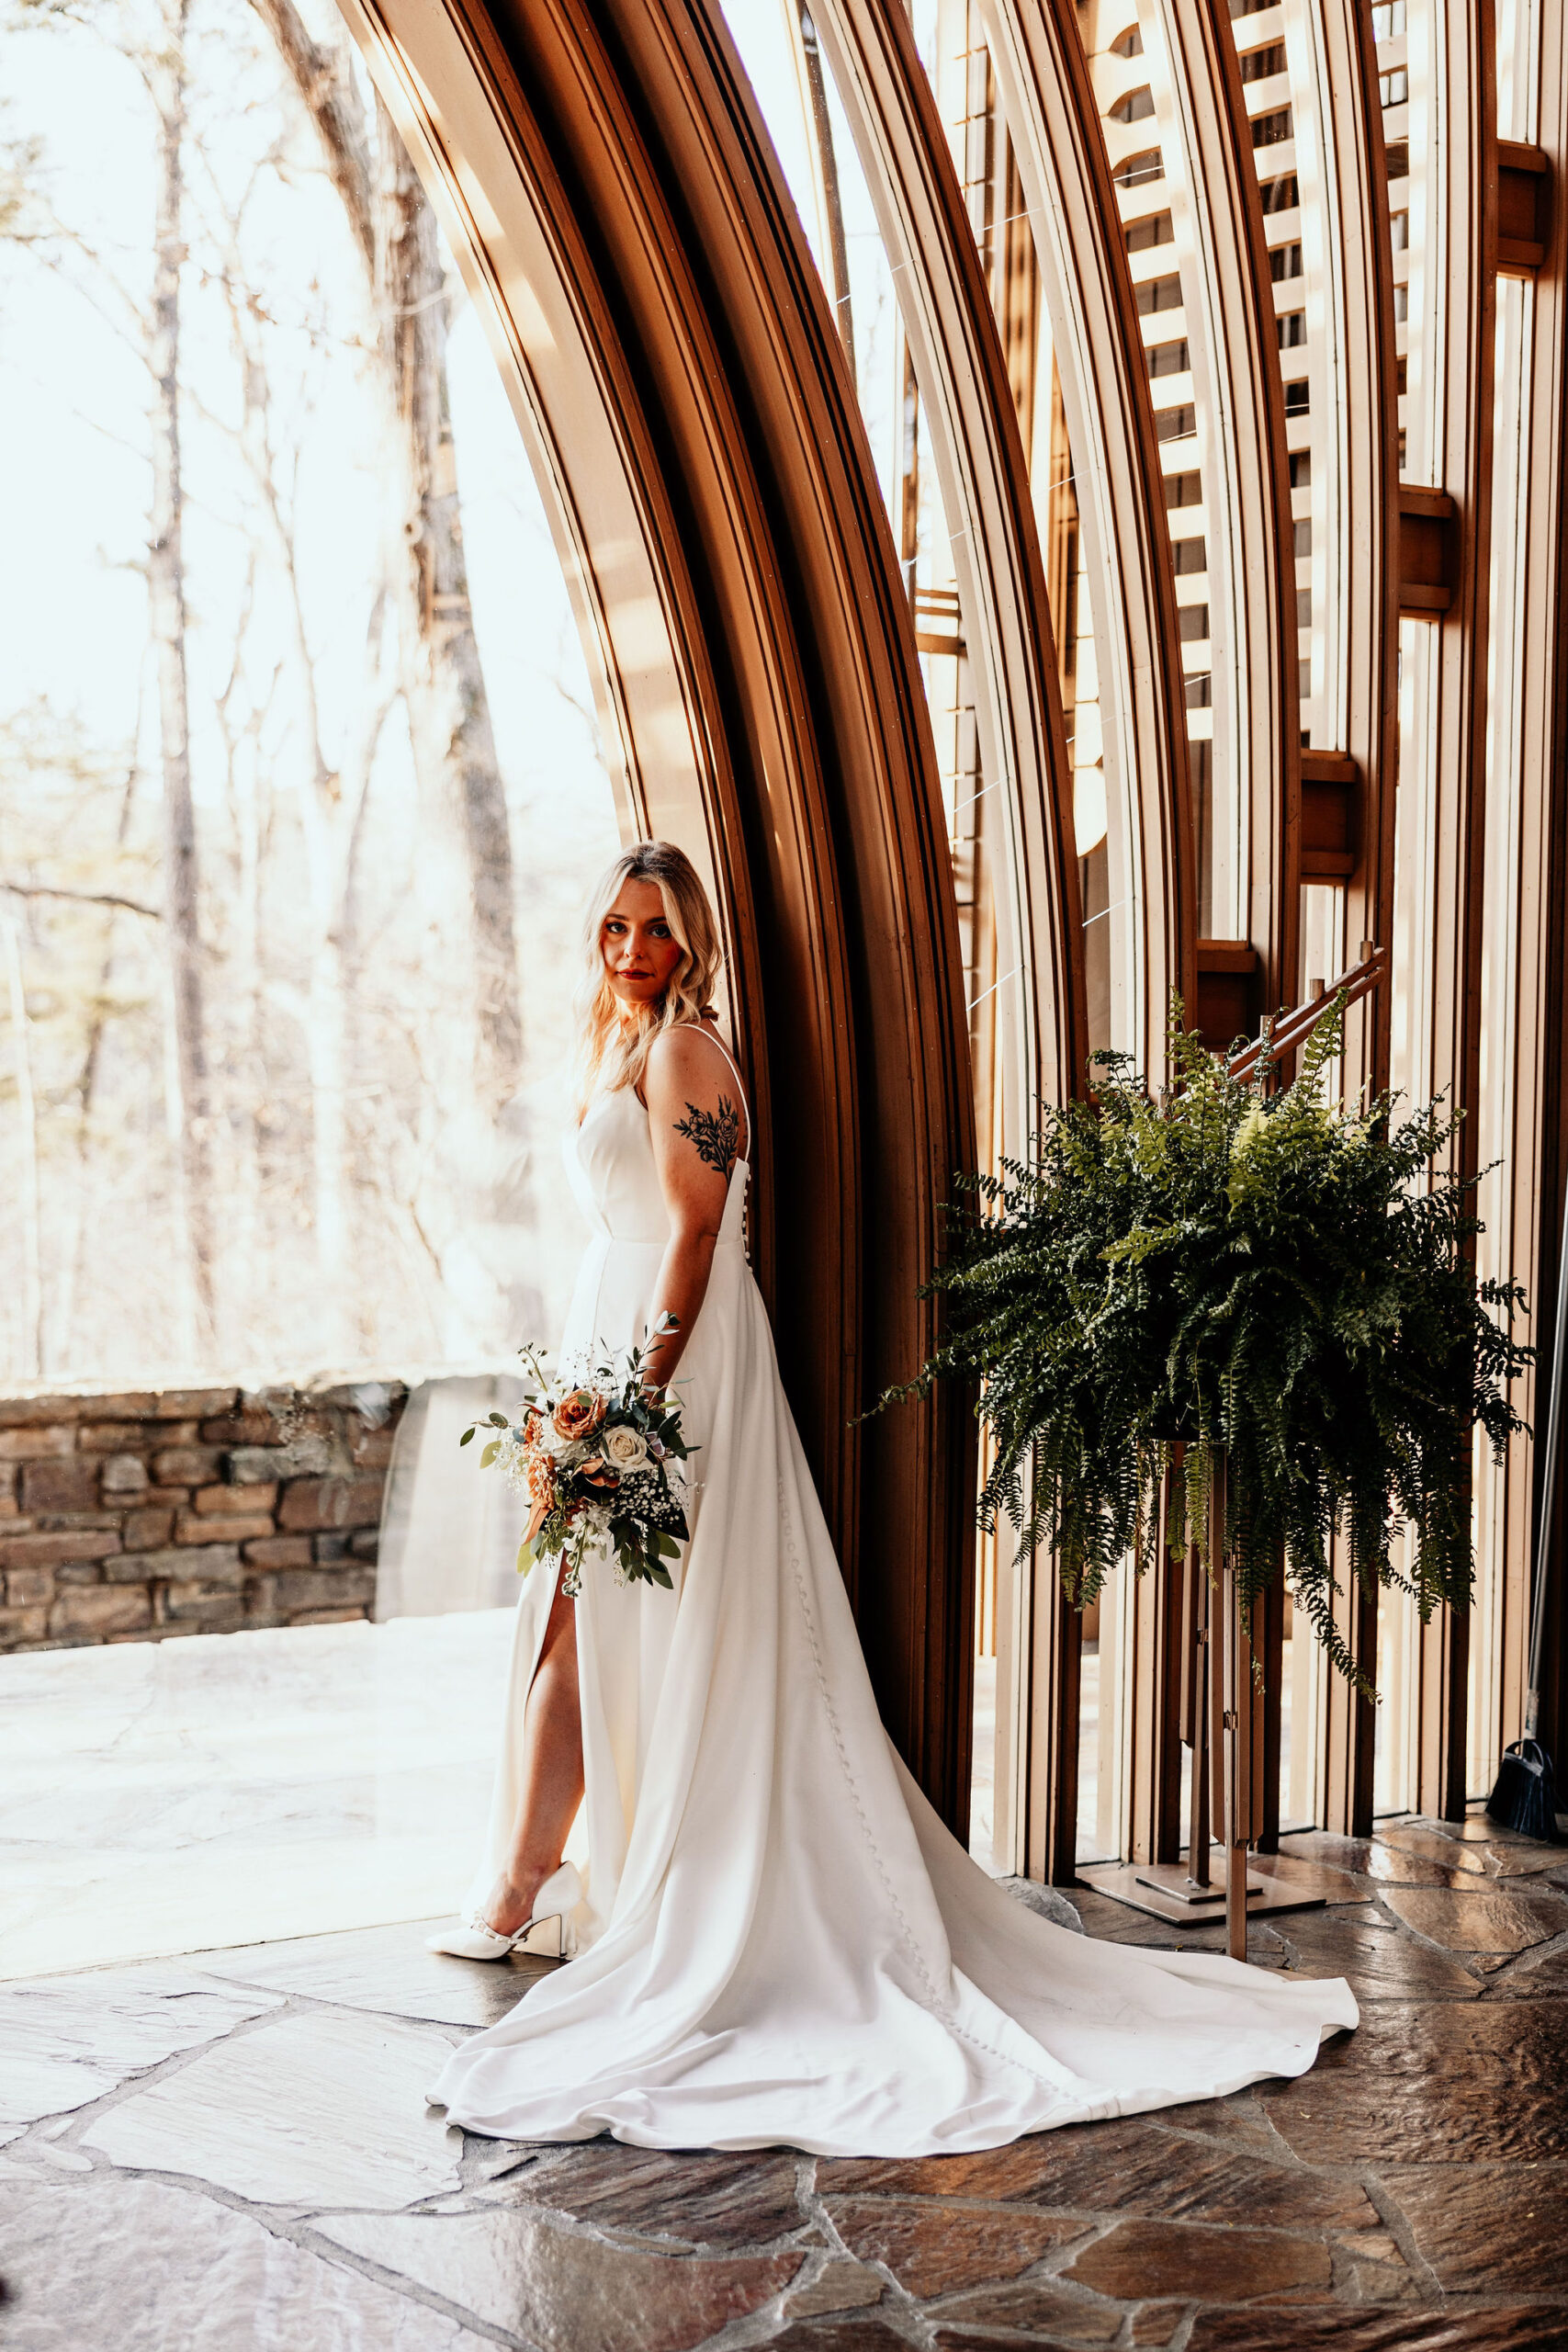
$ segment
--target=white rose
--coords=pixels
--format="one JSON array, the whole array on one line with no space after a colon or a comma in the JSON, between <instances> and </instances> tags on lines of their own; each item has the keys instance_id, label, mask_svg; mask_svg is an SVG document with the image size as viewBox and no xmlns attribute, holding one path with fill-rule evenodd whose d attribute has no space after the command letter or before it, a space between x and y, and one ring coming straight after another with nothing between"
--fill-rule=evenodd
<instances>
[{"instance_id":1,"label":"white rose","mask_svg":"<svg viewBox=\"0 0 1568 2352\"><path fill-rule=\"evenodd\" d=\"M600 1442L600 1450L607 1463L620 1475L629 1475L647 1469L649 1460L649 1449L643 1434L633 1426L617 1425L603 1434Z\"/></svg>"}]
</instances>

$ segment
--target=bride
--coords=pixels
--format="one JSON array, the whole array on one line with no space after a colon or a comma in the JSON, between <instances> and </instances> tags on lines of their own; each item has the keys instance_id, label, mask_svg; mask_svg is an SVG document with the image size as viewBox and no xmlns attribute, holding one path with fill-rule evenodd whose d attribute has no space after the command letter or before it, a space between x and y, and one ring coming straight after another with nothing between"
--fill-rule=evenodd
<instances>
[{"instance_id":1,"label":"bride","mask_svg":"<svg viewBox=\"0 0 1568 2352\"><path fill-rule=\"evenodd\" d=\"M456 2123L493 2137L559 2143L604 2132L641 2147L740 2149L784 2143L813 2154L903 2156L986 2149L1041 2129L1206 2098L1309 2067L1325 2035L1359 2018L1346 1982L1286 1980L1213 1955L1141 1951L1092 1941L1034 1917L970 1860L921 1795L882 1728L830 1539L782 1388L764 1309L745 1257L742 1225L750 1125L745 1087L708 1003L721 966L716 927L699 879L680 849L652 841L620 855L594 894L586 928L582 1116L564 1146L572 1187L592 1230L568 1318L561 1357L632 1344L668 1311L675 1326L655 1343L655 1376L678 1379L695 1474L691 1540L671 1590L621 1585L592 1560L574 1603L544 1562L524 1582L490 1836L466 1926L432 1939L434 1950L504 1958L537 1919L559 1913L572 1962L534 1984L508 2017L457 2049L430 2094ZM586 1829L586 1877L561 1857L581 1806Z\"/></svg>"}]
</instances>

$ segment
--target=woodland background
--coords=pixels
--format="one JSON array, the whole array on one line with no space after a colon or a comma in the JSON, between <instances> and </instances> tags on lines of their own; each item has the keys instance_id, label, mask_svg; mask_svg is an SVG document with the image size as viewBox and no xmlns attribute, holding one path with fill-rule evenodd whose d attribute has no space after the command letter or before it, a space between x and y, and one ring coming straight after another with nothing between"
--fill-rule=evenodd
<instances>
[{"instance_id":1,"label":"woodland background","mask_svg":"<svg viewBox=\"0 0 1568 2352\"><path fill-rule=\"evenodd\" d=\"M43 0L13 9L0 34L0 432L11 455L9 560L0 594L0 1377L117 1378L491 1360L553 1325L574 1238L553 1149L581 892L617 843L613 808L563 578L500 381L414 172L327 0Z\"/></svg>"}]
</instances>

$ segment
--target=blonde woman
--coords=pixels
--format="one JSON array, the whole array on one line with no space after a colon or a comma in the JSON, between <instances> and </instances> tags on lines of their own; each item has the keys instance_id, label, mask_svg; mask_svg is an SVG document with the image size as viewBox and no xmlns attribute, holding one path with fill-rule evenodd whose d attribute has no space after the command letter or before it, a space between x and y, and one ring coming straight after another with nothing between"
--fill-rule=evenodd
<instances>
[{"instance_id":1,"label":"blonde woman","mask_svg":"<svg viewBox=\"0 0 1568 2352\"><path fill-rule=\"evenodd\" d=\"M832 1545L778 1378L767 1318L741 1246L750 1114L739 1069L712 1013L720 950L712 911L690 862L670 843L642 842L615 860L589 909L581 1123L567 1139L567 1169L592 1228L562 1348L626 1347L669 1312L656 1371L680 1379L686 1431L700 1446L691 1538L671 1592L589 1573L574 1603L537 1568L524 1586L490 1842L467 1925L434 1939L435 1949L504 1959L538 1918L561 1914L570 1963L535 1984L509 2016L455 2052L430 2096L470 2131L522 2141L573 2141L604 2132L638 2146L739 2148L784 2143L818 2154L902 2156L986 2148L1055 2125L1201 2098L1309 2067L1324 2035L1358 2018L1345 1982L1287 1982L1220 1958L1097 1945L1035 1917L988 1879L937 1820L883 1733ZM561 1854L581 1805L586 1828L586 1881Z\"/></svg>"}]
</instances>

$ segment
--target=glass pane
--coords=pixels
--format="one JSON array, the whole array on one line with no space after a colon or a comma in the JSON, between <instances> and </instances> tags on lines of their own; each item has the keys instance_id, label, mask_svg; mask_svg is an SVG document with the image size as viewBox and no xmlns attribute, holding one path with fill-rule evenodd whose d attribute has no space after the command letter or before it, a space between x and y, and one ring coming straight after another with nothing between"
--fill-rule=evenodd
<instances>
[{"instance_id":1,"label":"glass pane","mask_svg":"<svg viewBox=\"0 0 1568 2352\"><path fill-rule=\"evenodd\" d=\"M1520 1014L1533 1023L1533 1003L1521 1008L1521 986L1531 1000L1542 982L1529 926L1540 881L1525 870L1528 810L1524 734L1530 365L1536 288L1519 278L1502 277L1497 280L1489 626L1490 634L1478 1159L1483 1171L1475 1205L1485 1228L1476 1243L1477 1273L1502 1280L1536 1261L1537 1237L1519 1176L1537 1150L1531 1078L1521 1058ZM1511 1613L1504 1608L1510 1536L1517 1554L1528 1543L1530 1519L1517 1488L1529 1493L1529 1454L1520 1443L1498 1464L1480 1443L1475 1455L1476 1579L1471 1630L1467 1787L1472 1797L1487 1795L1503 1743L1506 1623L1509 1614L1517 1644L1528 1612L1519 1597L1531 1589L1529 1564L1516 1556L1516 1602ZM1547 1382L1536 1385L1538 1420L1546 1403Z\"/></svg>"},{"instance_id":2,"label":"glass pane","mask_svg":"<svg viewBox=\"0 0 1568 2352\"><path fill-rule=\"evenodd\" d=\"M1393 926L1391 960L1391 1083L1405 1112L1429 1100L1432 1092L1432 940L1428 913L1436 885L1430 698L1436 689L1436 631L1420 621L1400 623L1400 783L1395 809ZM1415 1803L1420 1682L1420 1623L1414 1605L1403 1591L1385 1590L1378 1600L1377 1674L1381 1702L1377 1718L1373 1806L1381 1813L1406 1810ZM1409 1539L1401 1539L1394 1555L1396 1566L1408 1567Z\"/></svg>"},{"instance_id":3,"label":"glass pane","mask_svg":"<svg viewBox=\"0 0 1568 2352\"><path fill-rule=\"evenodd\" d=\"M179 612L148 602L150 379L136 314L154 271L157 120L138 68L100 29L62 17L6 28L6 84L28 239L2 248L8 330L0 366L4 431L32 456L11 487L29 560L0 589L10 662L0 719L0 815L6 874L35 894L6 900L34 1111L25 1139L7 1118L0 1172L0 1340L8 1374L118 1380L489 1355L560 1311L559 1184L531 1173L546 1075L568 1057L577 902L618 838L586 671L558 560L495 368L429 216L423 352L439 383L446 427L422 456L448 486L424 503L421 562L408 560L410 451L390 394L377 295L291 82L252 11L226 0L186 44L184 212L173 264L179 316ZM195 905L188 921L165 908L164 840L179 794L175 715L160 653L183 662ZM474 829L465 831L434 711L462 666ZM196 999L176 995L177 939L192 934Z\"/></svg>"},{"instance_id":4,"label":"glass pane","mask_svg":"<svg viewBox=\"0 0 1568 2352\"><path fill-rule=\"evenodd\" d=\"M403 238L401 282L372 278L286 63L246 0L166 9L14 14L2 29L11 237L1 243L0 430L30 456L8 486L28 555L0 582L8 665L0 693L0 1007L6 1075L27 1069L29 1119L0 1102L0 1374L98 1391L115 1451L72 1456L70 1507L142 1559L146 1583L31 1585L27 1640L129 1643L4 1659L6 1792L49 1826L47 1864L13 1852L1 1975L430 1917L451 1901L455 1824L483 1823L494 1763L494 1707L512 1640L517 1528L483 1479L433 1531L419 1623L357 1623L377 1591L377 1510L403 1391L386 1366L475 1365L476 1378L430 1382L418 1402L455 1472L460 1393L496 1395L519 1338L556 1326L581 1239L553 1153L581 897L618 843L615 815L565 580L495 368L410 167L330 6L307 9L345 111L361 110L368 208ZM133 1394L195 1385L255 1384L239 1425L158 1422ZM142 317L159 262L180 342L156 416ZM220 1458L233 1443L278 1449L268 1485L223 1484ZM335 1476L324 1512L298 1473L299 1445ZM391 354L420 368L421 401L399 402ZM172 887L171 834L193 888ZM164 1548L196 1536L175 1578Z\"/></svg>"},{"instance_id":5,"label":"glass pane","mask_svg":"<svg viewBox=\"0 0 1568 2352\"><path fill-rule=\"evenodd\" d=\"M1429 225L1427 193L1422 175L1431 140L1426 111L1431 30L1430 0L1409 0L1409 7L1373 9L1373 29L1388 175L1388 197L1393 260L1395 345L1397 356L1401 472L1411 480L1432 482L1431 458L1424 431L1416 426L1409 390L1431 361L1422 349L1424 257ZM1412 108L1411 20L1418 29L1416 95L1423 104Z\"/></svg>"},{"instance_id":6,"label":"glass pane","mask_svg":"<svg viewBox=\"0 0 1568 2352\"><path fill-rule=\"evenodd\" d=\"M1134 1681L1134 1578L1131 1560L1123 1560L1107 1579L1099 1601L1085 1611L1079 1724L1077 1860L1080 1864L1117 1859L1122 1853L1127 1824L1127 1787Z\"/></svg>"},{"instance_id":7,"label":"glass pane","mask_svg":"<svg viewBox=\"0 0 1568 2352\"><path fill-rule=\"evenodd\" d=\"M1173 551L1190 753L1201 937L1246 936L1245 891L1241 879L1242 820L1228 754L1216 759L1213 683L1216 628L1224 625L1211 594L1208 546L1214 519L1209 512L1200 429L1204 421L1201 373L1194 370L1191 340L1205 311L1196 296L1194 247L1182 166L1156 113L1156 85L1171 72L1162 22L1150 5L1135 10L1122 0L1083 0L1077 13L1101 118L1144 334Z\"/></svg>"}]
</instances>

